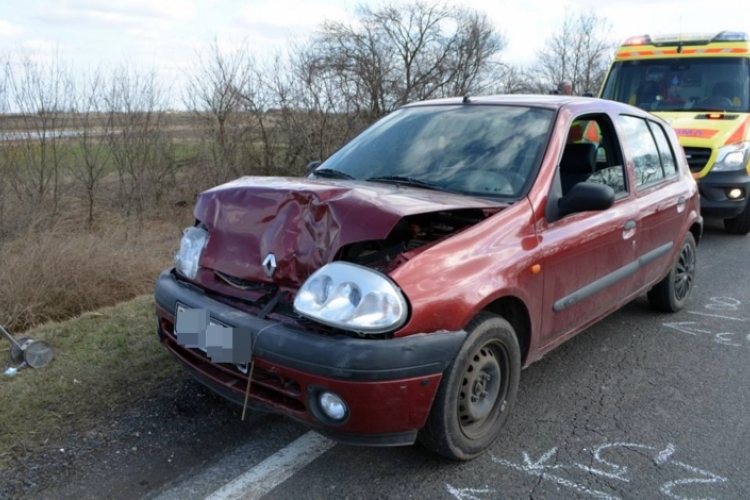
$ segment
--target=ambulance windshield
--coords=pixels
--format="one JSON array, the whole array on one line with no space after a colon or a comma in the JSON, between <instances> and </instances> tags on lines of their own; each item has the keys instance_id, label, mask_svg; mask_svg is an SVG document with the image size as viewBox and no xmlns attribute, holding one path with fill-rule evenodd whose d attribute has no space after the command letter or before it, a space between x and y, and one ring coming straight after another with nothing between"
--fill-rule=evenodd
<instances>
[{"instance_id":1,"label":"ambulance windshield","mask_svg":"<svg viewBox=\"0 0 750 500\"><path fill-rule=\"evenodd\" d=\"M645 60L623 61L614 63L602 94L602 98L628 103L649 111L723 111L750 112L750 59L729 57L691 57Z\"/></svg>"}]
</instances>

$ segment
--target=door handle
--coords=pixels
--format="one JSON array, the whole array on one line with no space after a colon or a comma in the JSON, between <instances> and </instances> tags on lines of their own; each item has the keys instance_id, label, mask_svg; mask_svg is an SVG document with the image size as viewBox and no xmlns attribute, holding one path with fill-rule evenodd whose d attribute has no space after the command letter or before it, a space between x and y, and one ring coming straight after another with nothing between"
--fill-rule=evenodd
<instances>
[{"instance_id":1,"label":"door handle","mask_svg":"<svg viewBox=\"0 0 750 500\"><path fill-rule=\"evenodd\" d=\"M628 231L636 228L636 221L634 220L628 220L623 227L624 232L625 231Z\"/></svg>"}]
</instances>

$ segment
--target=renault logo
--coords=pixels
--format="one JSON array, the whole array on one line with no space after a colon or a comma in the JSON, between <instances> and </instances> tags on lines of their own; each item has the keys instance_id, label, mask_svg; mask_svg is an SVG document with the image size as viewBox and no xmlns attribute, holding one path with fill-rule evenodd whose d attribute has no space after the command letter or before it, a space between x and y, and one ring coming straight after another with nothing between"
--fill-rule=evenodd
<instances>
[{"instance_id":1,"label":"renault logo","mask_svg":"<svg viewBox=\"0 0 750 500\"><path fill-rule=\"evenodd\" d=\"M270 278L273 274L277 266L275 256L273 253L269 253L263 261L262 266L264 270L266 275Z\"/></svg>"}]
</instances>

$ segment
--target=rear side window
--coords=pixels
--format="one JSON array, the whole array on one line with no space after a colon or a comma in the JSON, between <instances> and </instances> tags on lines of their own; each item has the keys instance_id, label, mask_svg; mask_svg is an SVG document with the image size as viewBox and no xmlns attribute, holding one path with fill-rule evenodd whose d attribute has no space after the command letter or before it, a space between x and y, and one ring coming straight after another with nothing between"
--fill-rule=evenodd
<instances>
[{"instance_id":1,"label":"rear side window","mask_svg":"<svg viewBox=\"0 0 750 500\"><path fill-rule=\"evenodd\" d=\"M655 183L665 178L665 173L663 168L659 151L646 121L641 118L625 115L620 115L619 120L624 132L627 148L634 162L634 166L636 186L642 186Z\"/></svg>"},{"instance_id":2,"label":"rear side window","mask_svg":"<svg viewBox=\"0 0 750 500\"><path fill-rule=\"evenodd\" d=\"M663 128L658 124L650 120L648 123L657 145L663 169L666 177L669 177L677 173L676 161L675 157Z\"/></svg>"}]
</instances>

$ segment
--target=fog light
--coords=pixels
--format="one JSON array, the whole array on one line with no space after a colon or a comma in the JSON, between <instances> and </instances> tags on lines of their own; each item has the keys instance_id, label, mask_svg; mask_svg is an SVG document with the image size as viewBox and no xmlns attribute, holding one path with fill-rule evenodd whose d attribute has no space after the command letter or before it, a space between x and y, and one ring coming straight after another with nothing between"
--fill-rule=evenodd
<instances>
[{"instance_id":1,"label":"fog light","mask_svg":"<svg viewBox=\"0 0 750 500\"><path fill-rule=\"evenodd\" d=\"M319 397L319 404L324 413L330 418L334 420L341 420L347 415L347 407L343 400L338 396L332 393L323 391Z\"/></svg>"},{"instance_id":2,"label":"fog light","mask_svg":"<svg viewBox=\"0 0 750 500\"><path fill-rule=\"evenodd\" d=\"M743 193L741 189L737 188L733 188L728 191L728 197L731 199L738 199L742 197Z\"/></svg>"}]
</instances>

